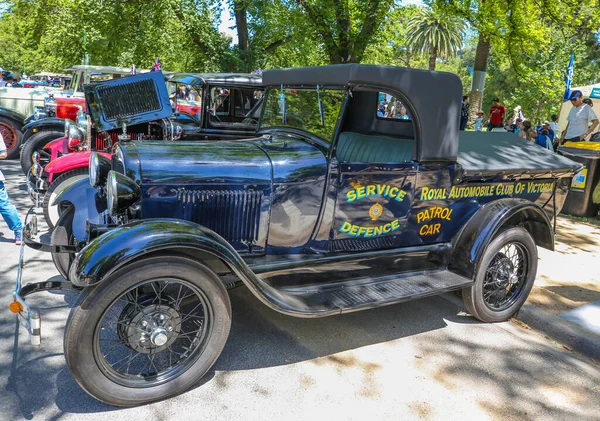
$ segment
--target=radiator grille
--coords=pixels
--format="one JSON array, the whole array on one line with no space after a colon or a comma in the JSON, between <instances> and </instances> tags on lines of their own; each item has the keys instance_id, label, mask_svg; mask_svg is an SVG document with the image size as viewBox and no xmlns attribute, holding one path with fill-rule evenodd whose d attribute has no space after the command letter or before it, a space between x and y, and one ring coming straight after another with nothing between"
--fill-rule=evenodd
<instances>
[{"instance_id":1,"label":"radiator grille","mask_svg":"<svg viewBox=\"0 0 600 421\"><path fill-rule=\"evenodd\" d=\"M161 110L161 105L152 80L141 80L135 82L112 86L99 86L96 88L98 97L102 104L103 113L106 120L112 120L149 112Z\"/></svg>"},{"instance_id":2,"label":"radiator grille","mask_svg":"<svg viewBox=\"0 0 600 421\"><path fill-rule=\"evenodd\" d=\"M263 195L263 191L215 190L195 190L179 189L178 198L183 214L183 218L197 223L215 231L229 241L236 241L253 243L258 239L260 218Z\"/></svg>"},{"instance_id":3,"label":"radiator grille","mask_svg":"<svg viewBox=\"0 0 600 421\"><path fill-rule=\"evenodd\" d=\"M96 137L96 145L95 150L104 150L108 148L109 144L107 140L105 139L104 135L99 133ZM128 134L132 140L142 140L146 133L141 133L129 132ZM118 137L121 133L120 131L118 132L109 133L113 145L118 142Z\"/></svg>"}]
</instances>

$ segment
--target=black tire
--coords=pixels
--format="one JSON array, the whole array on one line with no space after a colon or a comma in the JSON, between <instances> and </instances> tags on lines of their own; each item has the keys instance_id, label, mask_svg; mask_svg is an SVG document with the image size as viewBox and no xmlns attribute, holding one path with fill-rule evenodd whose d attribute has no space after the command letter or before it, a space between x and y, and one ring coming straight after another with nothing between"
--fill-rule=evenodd
<instances>
[{"instance_id":1,"label":"black tire","mask_svg":"<svg viewBox=\"0 0 600 421\"><path fill-rule=\"evenodd\" d=\"M188 258L163 256L140 260L127 265L105 279L97 286L84 291L70 314L64 337L64 348L67 364L75 380L89 394L99 400L115 406L133 406L160 400L180 394L196 384L214 364L226 342L231 324L231 305L225 288L216 275L204 265ZM164 370L159 369L170 354L184 358L171 364ZM143 368L139 375L129 373L131 364ZM161 343L155 343L156 329L162 329ZM103 323L111 317L117 319L113 326ZM180 293L183 286L187 289L174 301L178 285ZM191 323L193 331L188 332L183 328ZM182 309L196 305L187 314ZM147 365L149 373L141 375ZM196 333L193 340L185 339ZM187 350L181 354L175 352L182 349ZM194 300L203 305L198 307ZM125 307L118 311L117 306Z\"/></svg>"},{"instance_id":2,"label":"black tire","mask_svg":"<svg viewBox=\"0 0 600 421\"><path fill-rule=\"evenodd\" d=\"M51 244L60 245L74 245L75 241L72 230L72 225L75 212L75 207L71 204L62 214L57 223L51 235ZM56 253L52 252L52 259L56 268L63 277L68 280L68 272L71 264L75 257L76 253Z\"/></svg>"},{"instance_id":3,"label":"black tire","mask_svg":"<svg viewBox=\"0 0 600 421\"><path fill-rule=\"evenodd\" d=\"M31 158L34 151L38 151L40 154L40 165L44 166L48 164L50 160L50 154L43 149L44 146L51 141L64 136L64 132L54 131L40 131L29 138L23 145L20 152L20 162L24 174L28 174L33 164Z\"/></svg>"},{"instance_id":4,"label":"black tire","mask_svg":"<svg viewBox=\"0 0 600 421\"><path fill-rule=\"evenodd\" d=\"M520 227L512 227L503 230L490 242L481 260L475 279L475 283L471 287L462 289L464 303L471 315L484 322L499 322L507 320L517 312L526 300L533 286L536 276L538 255L535 243L528 231Z\"/></svg>"},{"instance_id":5,"label":"black tire","mask_svg":"<svg viewBox=\"0 0 600 421\"><path fill-rule=\"evenodd\" d=\"M17 122L8 118L0 117L0 133L3 138L7 148L7 159L14 159L19 157L20 148L22 140L22 123Z\"/></svg>"},{"instance_id":6,"label":"black tire","mask_svg":"<svg viewBox=\"0 0 600 421\"><path fill-rule=\"evenodd\" d=\"M48 187L44 197L43 204L44 217L47 224L50 229L53 229L57 220L57 216L50 209L55 191L61 190L65 187L66 183L70 183L74 182L73 178L79 179L83 176L88 176L89 172L88 167L83 168L79 168L62 173L60 176L56 177Z\"/></svg>"}]
</instances>

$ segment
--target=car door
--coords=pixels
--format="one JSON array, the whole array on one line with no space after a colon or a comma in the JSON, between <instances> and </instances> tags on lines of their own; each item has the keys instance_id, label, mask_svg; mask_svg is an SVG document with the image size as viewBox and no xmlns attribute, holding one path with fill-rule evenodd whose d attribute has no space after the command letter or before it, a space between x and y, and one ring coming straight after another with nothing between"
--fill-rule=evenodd
<instances>
[{"instance_id":1,"label":"car door","mask_svg":"<svg viewBox=\"0 0 600 421\"><path fill-rule=\"evenodd\" d=\"M358 126L347 123L339 135L332 159L337 162L336 204L330 244L330 250L338 251L377 250L419 244L418 240L407 228L414 199L414 190L417 171L417 166L413 161L415 141L411 134L413 121L399 112L400 102L394 99L394 106L388 108L389 118L380 100L384 94L379 93L377 102L369 112L374 112L372 118L377 120L373 127L387 127L385 133L370 132L367 134L354 131ZM371 95L361 99L370 101Z\"/></svg>"}]
</instances>

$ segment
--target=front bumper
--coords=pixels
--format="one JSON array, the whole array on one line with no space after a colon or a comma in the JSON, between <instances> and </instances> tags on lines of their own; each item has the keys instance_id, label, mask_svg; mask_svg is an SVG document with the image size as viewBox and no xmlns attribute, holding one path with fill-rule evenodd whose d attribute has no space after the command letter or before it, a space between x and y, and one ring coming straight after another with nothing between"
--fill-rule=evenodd
<instances>
[{"instance_id":1,"label":"front bumper","mask_svg":"<svg viewBox=\"0 0 600 421\"><path fill-rule=\"evenodd\" d=\"M23 241L20 246L16 280L13 292L13 302L10 307L11 311L15 312L21 324L26 328L30 338L31 344L36 347L41 346L41 317L39 311L28 304L25 300L26 296L36 292L52 290L67 290L74 289L72 283L65 281L46 281L22 284L22 275L24 263L24 248L25 244L35 249L45 251L53 251L71 249L75 250L75 246L53 246L40 243L32 239L37 235L37 216L34 212L34 206L27 213L23 230Z\"/></svg>"}]
</instances>

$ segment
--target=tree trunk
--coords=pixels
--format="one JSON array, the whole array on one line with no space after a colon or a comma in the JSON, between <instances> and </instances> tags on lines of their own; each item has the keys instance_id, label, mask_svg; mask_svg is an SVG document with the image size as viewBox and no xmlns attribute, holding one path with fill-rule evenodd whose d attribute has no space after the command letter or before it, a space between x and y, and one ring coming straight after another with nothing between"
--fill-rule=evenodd
<instances>
[{"instance_id":1,"label":"tree trunk","mask_svg":"<svg viewBox=\"0 0 600 421\"><path fill-rule=\"evenodd\" d=\"M234 0L233 2L237 33L238 35L238 46L240 53L240 58L243 64L244 70L249 71L250 69L249 44L249 40L247 20L247 5L245 0Z\"/></svg>"},{"instance_id":2,"label":"tree trunk","mask_svg":"<svg viewBox=\"0 0 600 421\"><path fill-rule=\"evenodd\" d=\"M473 81L470 94L470 103L471 105L469 115L469 127L471 127L478 111L484 111L484 119L487 118L487 112L482 109L483 92L484 90L487 66L490 49L490 42L481 33L479 36L476 52L474 67Z\"/></svg>"},{"instance_id":3,"label":"tree trunk","mask_svg":"<svg viewBox=\"0 0 600 421\"><path fill-rule=\"evenodd\" d=\"M433 49L429 59L429 69L430 71L434 71L436 66L436 61L438 53L438 49L437 46L433 48Z\"/></svg>"}]
</instances>

